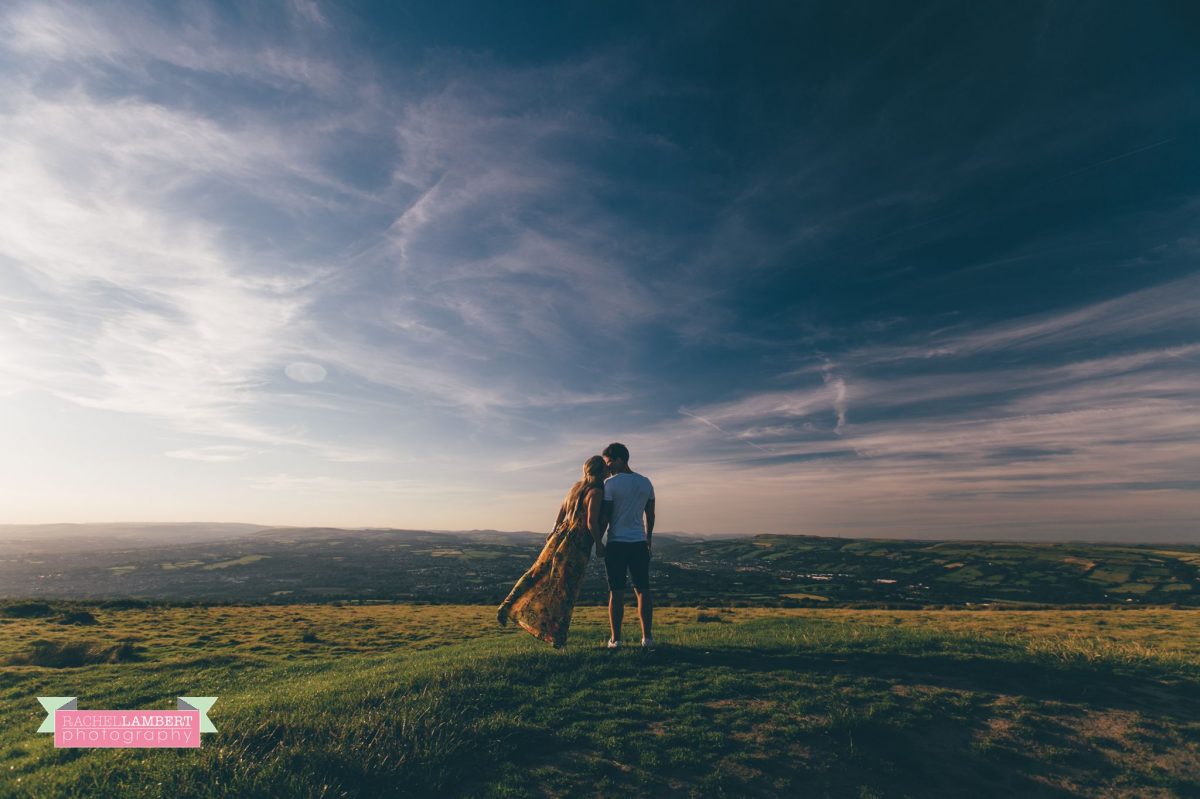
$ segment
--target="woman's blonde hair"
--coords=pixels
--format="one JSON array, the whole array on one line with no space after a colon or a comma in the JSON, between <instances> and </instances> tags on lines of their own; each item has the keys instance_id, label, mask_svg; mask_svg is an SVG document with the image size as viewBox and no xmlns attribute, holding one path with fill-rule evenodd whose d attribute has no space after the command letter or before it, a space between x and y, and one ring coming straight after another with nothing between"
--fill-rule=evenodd
<instances>
[{"instance_id":1,"label":"woman's blonde hair","mask_svg":"<svg viewBox=\"0 0 1200 799\"><path fill-rule=\"evenodd\" d=\"M573 527L579 520L572 517L576 510L579 498L592 488L598 488L603 486L605 477L606 465L603 458L597 454L585 460L582 469L582 479L573 485L563 503L563 508L567 514L563 518Z\"/></svg>"}]
</instances>

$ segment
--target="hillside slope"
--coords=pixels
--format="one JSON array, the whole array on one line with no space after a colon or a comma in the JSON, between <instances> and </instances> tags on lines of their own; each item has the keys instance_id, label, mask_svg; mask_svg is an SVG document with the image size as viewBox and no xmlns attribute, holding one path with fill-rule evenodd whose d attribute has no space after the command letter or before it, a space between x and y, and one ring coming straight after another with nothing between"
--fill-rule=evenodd
<instances>
[{"instance_id":1,"label":"hillside slope","mask_svg":"<svg viewBox=\"0 0 1200 799\"><path fill-rule=\"evenodd\" d=\"M658 650L606 651L600 609L581 610L566 652L552 652L522 632L495 629L488 607L327 606L91 609L95 625L62 625L55 617L3 617L0 710L8 723L0 730L0 797L303 796L745 796L1193 796L1200 792L1200 631L1190 611L934 612L744 609L717 612L673 608L660 614ZM54 750L48 736L33 734L42 716L36 695L77 695L82 708L171 707L177 695L219 695L211 716L218 729L198 750ZM126 650L82 649L116 662L57 669L48 643L123 640ZM36 651L48 665L27 665Z\"/></svg>"}]
</instances>

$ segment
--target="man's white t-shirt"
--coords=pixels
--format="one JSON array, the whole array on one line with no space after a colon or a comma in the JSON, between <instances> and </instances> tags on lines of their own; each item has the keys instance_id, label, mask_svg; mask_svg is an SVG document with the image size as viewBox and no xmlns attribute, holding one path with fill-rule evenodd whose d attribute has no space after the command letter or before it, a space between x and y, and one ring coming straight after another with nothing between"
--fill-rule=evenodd
<instances>
[{"instance_id":1,"label":"man's white t-shirt","mask_svg":"<svg viewBox=\"0 0 1200 799\"><path fill-rule=\"evenodd\" d=\"M612 542L641 542L646 540L643 513L647 502L654 499L653 487L649 479L639 474L631 472L623 472L607 477L604 486L604 500L613 502L611 525L608 540Z\"/></svg>"}]
</instances>

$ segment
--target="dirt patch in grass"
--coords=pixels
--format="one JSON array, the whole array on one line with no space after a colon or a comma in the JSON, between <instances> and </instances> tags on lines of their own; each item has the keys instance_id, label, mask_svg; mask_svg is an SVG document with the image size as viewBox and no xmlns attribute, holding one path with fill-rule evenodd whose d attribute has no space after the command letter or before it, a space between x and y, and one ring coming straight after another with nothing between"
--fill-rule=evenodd
<instances>
[{"instance_id":1,"label":"dirt patch in grass","mask_svg":"<svg viewBox=\"0 0 1200 799\"><path fill-rule=\"evenodd\" d=\"M82 610L66 612L52 621L58 624L91 626L99 623L95 616L90 612Z\"/></svg>"},{"instance_id":2,"label":"dirt patch in grass","mask_svg":"<svg viewBox=\"0 0 1200 799\"><path fill-rule=\"evenodd\" d=\"M1073 796L1115 797L1171 797L1196 794L1197 782L1183 775L1200 774L1200 747L1174 729L1165 728L1136 710L1108 708L1103 709L1047 702L1034 707L1013 697L1000 697L990 706L993 713L976 733L979 750L1014 759L1020 753L1041 764L1030 776L1050 790ZM1138 774L1138 787L1123 788L1121 776Z\"/></svg>"}]
</instances>

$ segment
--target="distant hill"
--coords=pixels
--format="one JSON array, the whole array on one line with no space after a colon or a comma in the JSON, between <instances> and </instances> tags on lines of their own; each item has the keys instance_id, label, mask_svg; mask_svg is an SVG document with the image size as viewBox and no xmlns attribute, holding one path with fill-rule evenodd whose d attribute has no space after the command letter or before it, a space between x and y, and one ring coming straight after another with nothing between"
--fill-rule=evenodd
<instances>
[{"instance_id":1,"label":"distant hill","mask_svg":"<svg viewBox=\"0 0 1200 799\"><path fill-rule=\"evenodd\" d=\"M214 537L194 541L208 529L174 530L114 534L100 547L95 536L59 540L56 546L30 550L0 543L0 597L232 601L281 603L340 600L496 604L534 559L546 537L542 533L437 533L417 530L253 527L247 530L223 529ZM886 606L905 607L991 605L1019 606L1112 604L1200 606L1200 546L873 540L770 535L716 540L686 539L657 534L651 575L661 604L768 606ZM583 604L604 602L607 594L601 564L592 559L580 599Z\"/></svg>"},{"instance_id":2,"label":"distant hill","mask_svg":"<svg viewBox=\"0 0 1200 799\"><path fill-rule=\"evenodd\" d=\"M32 525L0 525L0 552L47 552L92 550L118 547L161 546L165 544L182 544L238 538L266 528L255 524L191 522L187 523L157 523L119 522L115 523L44 524Z\"/></svg>"}]
</instances>

